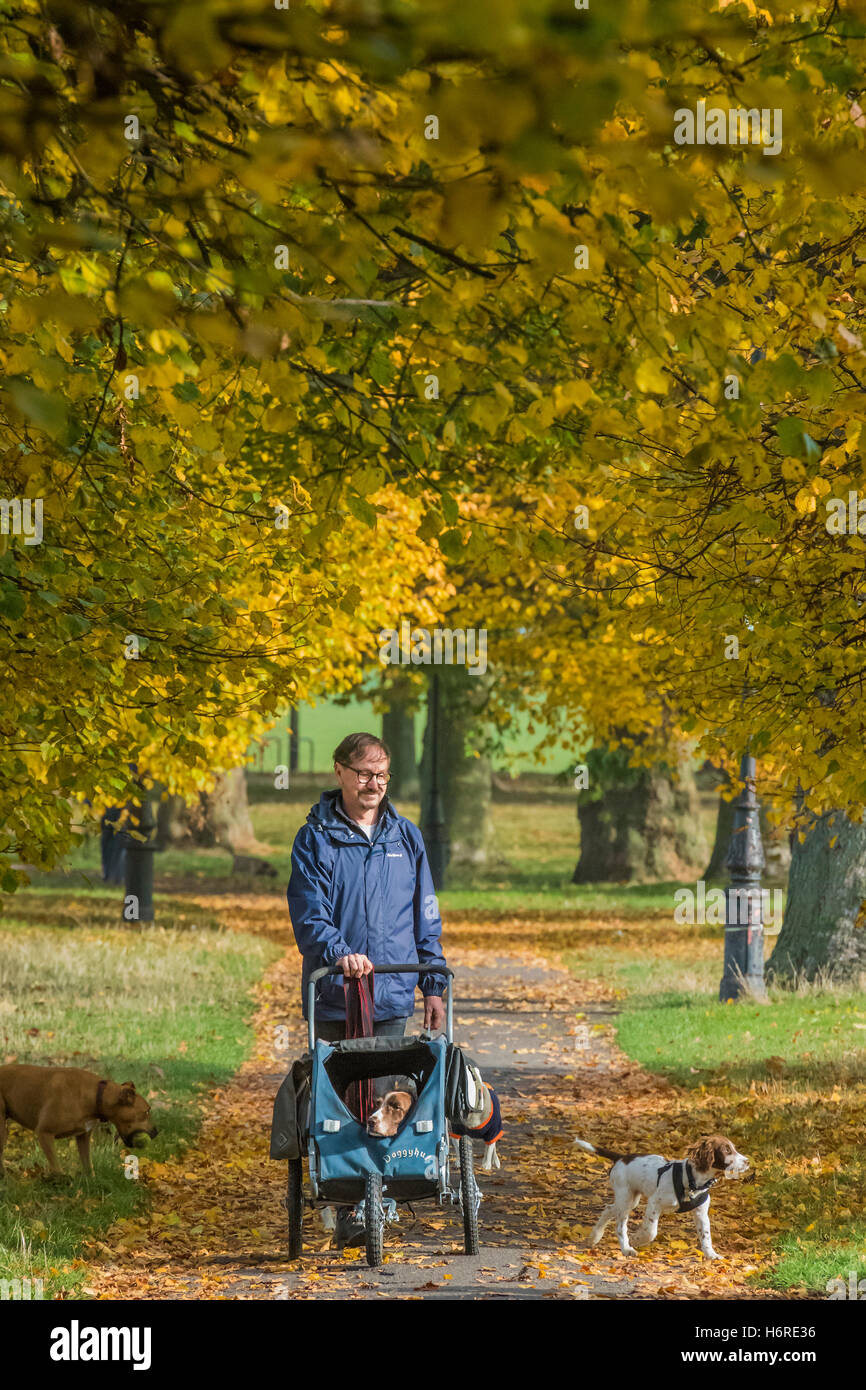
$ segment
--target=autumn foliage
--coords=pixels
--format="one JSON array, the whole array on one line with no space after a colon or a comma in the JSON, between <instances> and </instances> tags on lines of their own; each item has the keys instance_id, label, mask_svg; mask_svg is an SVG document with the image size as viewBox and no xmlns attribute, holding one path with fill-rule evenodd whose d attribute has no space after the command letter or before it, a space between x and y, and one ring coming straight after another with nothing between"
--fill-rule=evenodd
<instances>
[{"instance_id":1,"label":"autumn foliage","mask_svg":"<svg viewBox=\"0 0 866 1390\"><path fill-rule=\"evenodd\" d=\"M863 536L825 526L826 503L861 486L863 217L862 6L621 2L579 10L561 0L495 0L494 4L343 2L100 4L8 2L0 43L0 310L3 322L0 475L3 497L44 501L42 543L0 536L0 656L4 669L0 811L6 856L47 865L69 844L69 799L123 800L132 764L186 792L236 760L283 703L351 684L375 656L377 628L449 615L497 633L501 711L519 699L609 740L676 728L722 757L750 743L782 793L801 783L813 806L863 805ZM781 114L782 143L676 144L677 112L701 106Z\"/></svg>"}]
</instances>

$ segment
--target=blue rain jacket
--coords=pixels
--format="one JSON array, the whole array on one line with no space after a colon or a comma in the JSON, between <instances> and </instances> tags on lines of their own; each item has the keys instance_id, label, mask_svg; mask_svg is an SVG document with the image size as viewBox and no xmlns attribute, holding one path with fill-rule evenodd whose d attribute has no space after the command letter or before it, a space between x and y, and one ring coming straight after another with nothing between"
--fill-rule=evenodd
<instances>
[{"instance_id":1,"label":"blue rain jacket","mask_svg":"<svg viewBox=\"0 0 866 1390\"><path fill-rule=\"evenodd\" d=\"M421 831L398 813L385 797L371 839L341 810L339 790L324 792L295 839L292 851L292 870L287 895L293 930L303 961L303 1010L307 1017L307 987L310 974L317 968L334 965L340 957L361 952L375 963L405 964L443 959L440 942L442 925ZM413 1014L416 974L376 975L374 991L374 1016L376 1021ZM343 1019L346 1013L343 977L332 976L318 982L316 1019ZM442 995L448 978L421 972L420 983L424 995Z\"/></svg>"}]
</instances>

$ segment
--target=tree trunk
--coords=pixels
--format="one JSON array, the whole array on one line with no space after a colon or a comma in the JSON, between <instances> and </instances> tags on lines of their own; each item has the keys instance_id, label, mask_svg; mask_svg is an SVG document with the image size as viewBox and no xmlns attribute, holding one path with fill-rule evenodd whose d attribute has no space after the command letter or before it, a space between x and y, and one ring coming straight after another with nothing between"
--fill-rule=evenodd
<instances>
[{"instance_id":1,"label":"tree trunk","mask_svg":"<svg viewBox=\"0 0 866 1390\"><path fill-rule=\"evenodd\" d=\"M275 872L265 861L256 857L262 848L257 841L250 817L245 769L235 768L219 776L211 793L201 793L198 805L189 805L177 796L169 796L157 804L157 848L162 849L192 845L224 848L233 855L233 872L259 874Z\"/></svg>"},{"instance_id":2,"label":"tree trunk","mask_svg":"<svg viewBox=\"0 0 866 1390\"><path fill-rule=\"evenodd\" d=\"M166 795L156 802L156 814L157 826L155 840L157 850L163 850L179 846L192 840L189 821L189 807L180 795ZM155 787L155 794L159 792L159 788Z\"/></svg>"},{"instance_id":3,"label":"tree trunk","mask_svg":"<svg viewBox=\"0 0 866 1390\"><path fill-rule=\"evenodd\" d=\"M828 813L815 821L802 844L794 835L786 909L780 935L767 967L767 977L781 983L794 983L800 976L810 980L826 977L855 984L866 971L866 824L854 824L840 811Z\"/></svg>"},{"instance_id":4,"label":"tree trunk","mask_svg":"<svg viewBox=\"0 0 866 1390\"><path fill-rule=\"evenodd\" d=\"M720 794L719 798L714 841L709 863L705 869L702 876L705 881L727 881L728 873L725 862L729 847L733 828L734 809L732 800L728 800Z\"/></svg>"},{"instance_id":5,"label":"tree trunk","mask_svg":"<svg viewBox=\"0 0 866 1390\"><path fill-rule=\"evenodd\" d=\"M448 864L452 867L478 866L487 863L493 844L494 835L490 809L492 781L490 757L474 754L469 740L473 730L478 726L485 695L482 678L471 676L462 666L441 666L436 671L439 693L438 744L438 774L444 820L450 847ZM431 721L428 717L425 728L421 767L422 833L429 833L430 797L433 751Z\"/></svg>"},{"instance_id":6,"label":"tree trunk","mask_svg":"<svg viewBox=\"0 0 866 1390\"><path fill-rule=\"evenodd\" d=\"M417 800L420 794L420 783L415 748L415 714L408 706L405 693L397 684L383 691L383 696L390 702L382 717L382 737L391 750L391 781L389 785L389 796L396 800Z\"/></svg>"},{"instance_id":7,"label":"tree trunk","mask_svg":"<svg viewBox=\"0 0 866 1390\"><path fill-rule=\"evenodd\" d=\"M212 791L204 795L204 811L201 835L210 838L211 843L235 852L258 847L251 820L248 801L245 769L235 768L219 776ZM208 843L206 837L198 843Z\"/></svg>"},{"instance_id":8,"label":"tree trunk","mask_svg":"<svg viewBox=\"0 0 866 1390\"><path fill-rule=\"evenodd\" d=\"M576 883L672 880L692 875L706 862L707 847L701 819L700 803L691 764L683 758L674 774L668 767L627 768L625 757L600 751L589 759L590 776L589 795L582 793L577 806L581 835L580 857L572 881Z\"/></svg>"}]
</instances>

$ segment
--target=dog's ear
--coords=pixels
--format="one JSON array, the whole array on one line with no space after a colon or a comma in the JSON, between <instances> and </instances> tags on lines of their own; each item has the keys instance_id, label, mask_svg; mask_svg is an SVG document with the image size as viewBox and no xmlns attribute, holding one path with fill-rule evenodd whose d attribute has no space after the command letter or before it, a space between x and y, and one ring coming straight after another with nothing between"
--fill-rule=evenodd
<instances>
[{"instance_id":1,"label":"dog's ear","mask_svg":"<svg viewBox=\"0 0 866 1390\"><path fill-rule=\"evenodd\" d=\"M715 1144L712 1138L704 1137L688 1149L686 1157L698 1171L707 1172L715 1166Z\"/></svg>"},{"instance_id":2,"label":"dog's ear","mask_svg":"<svg viewBox=\"0 0 866 1390\"><path fill-rule=\"evenodd\" d=\"M132 1103L136 1096L136 1090L133 1082L128 1081L121 1084L120 1103L127 1105Z\"/></svg>"}]
</instances>

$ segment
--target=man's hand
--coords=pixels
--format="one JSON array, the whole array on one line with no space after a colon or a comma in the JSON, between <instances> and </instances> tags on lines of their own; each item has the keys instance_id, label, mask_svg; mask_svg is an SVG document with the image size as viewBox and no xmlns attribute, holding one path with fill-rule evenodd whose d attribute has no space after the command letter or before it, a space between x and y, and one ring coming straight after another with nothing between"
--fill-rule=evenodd
<instances>
[{"instance_id":1,"label":"man's hand","mask_svg":"<svg viewBox=\"0 0 866 1390\"><path fill-rule=\"evenodd\" d=\"M338 959L335 964L341 966L344 976L359 979L373 971L374 965L365 954L351 954Z\"/></svg>"},{"instance_id":2,"label":"man's hand","mask_svg":"<svg viewBox=\"0 0 866 1390\"><path fill-rule=\"evenodd\" d=\"M444 1025L446 1013L445 1006L441 996L427 995L424 999L424 1029L433 1032L440 1031Z\"/></svg>"}]
</instances>

